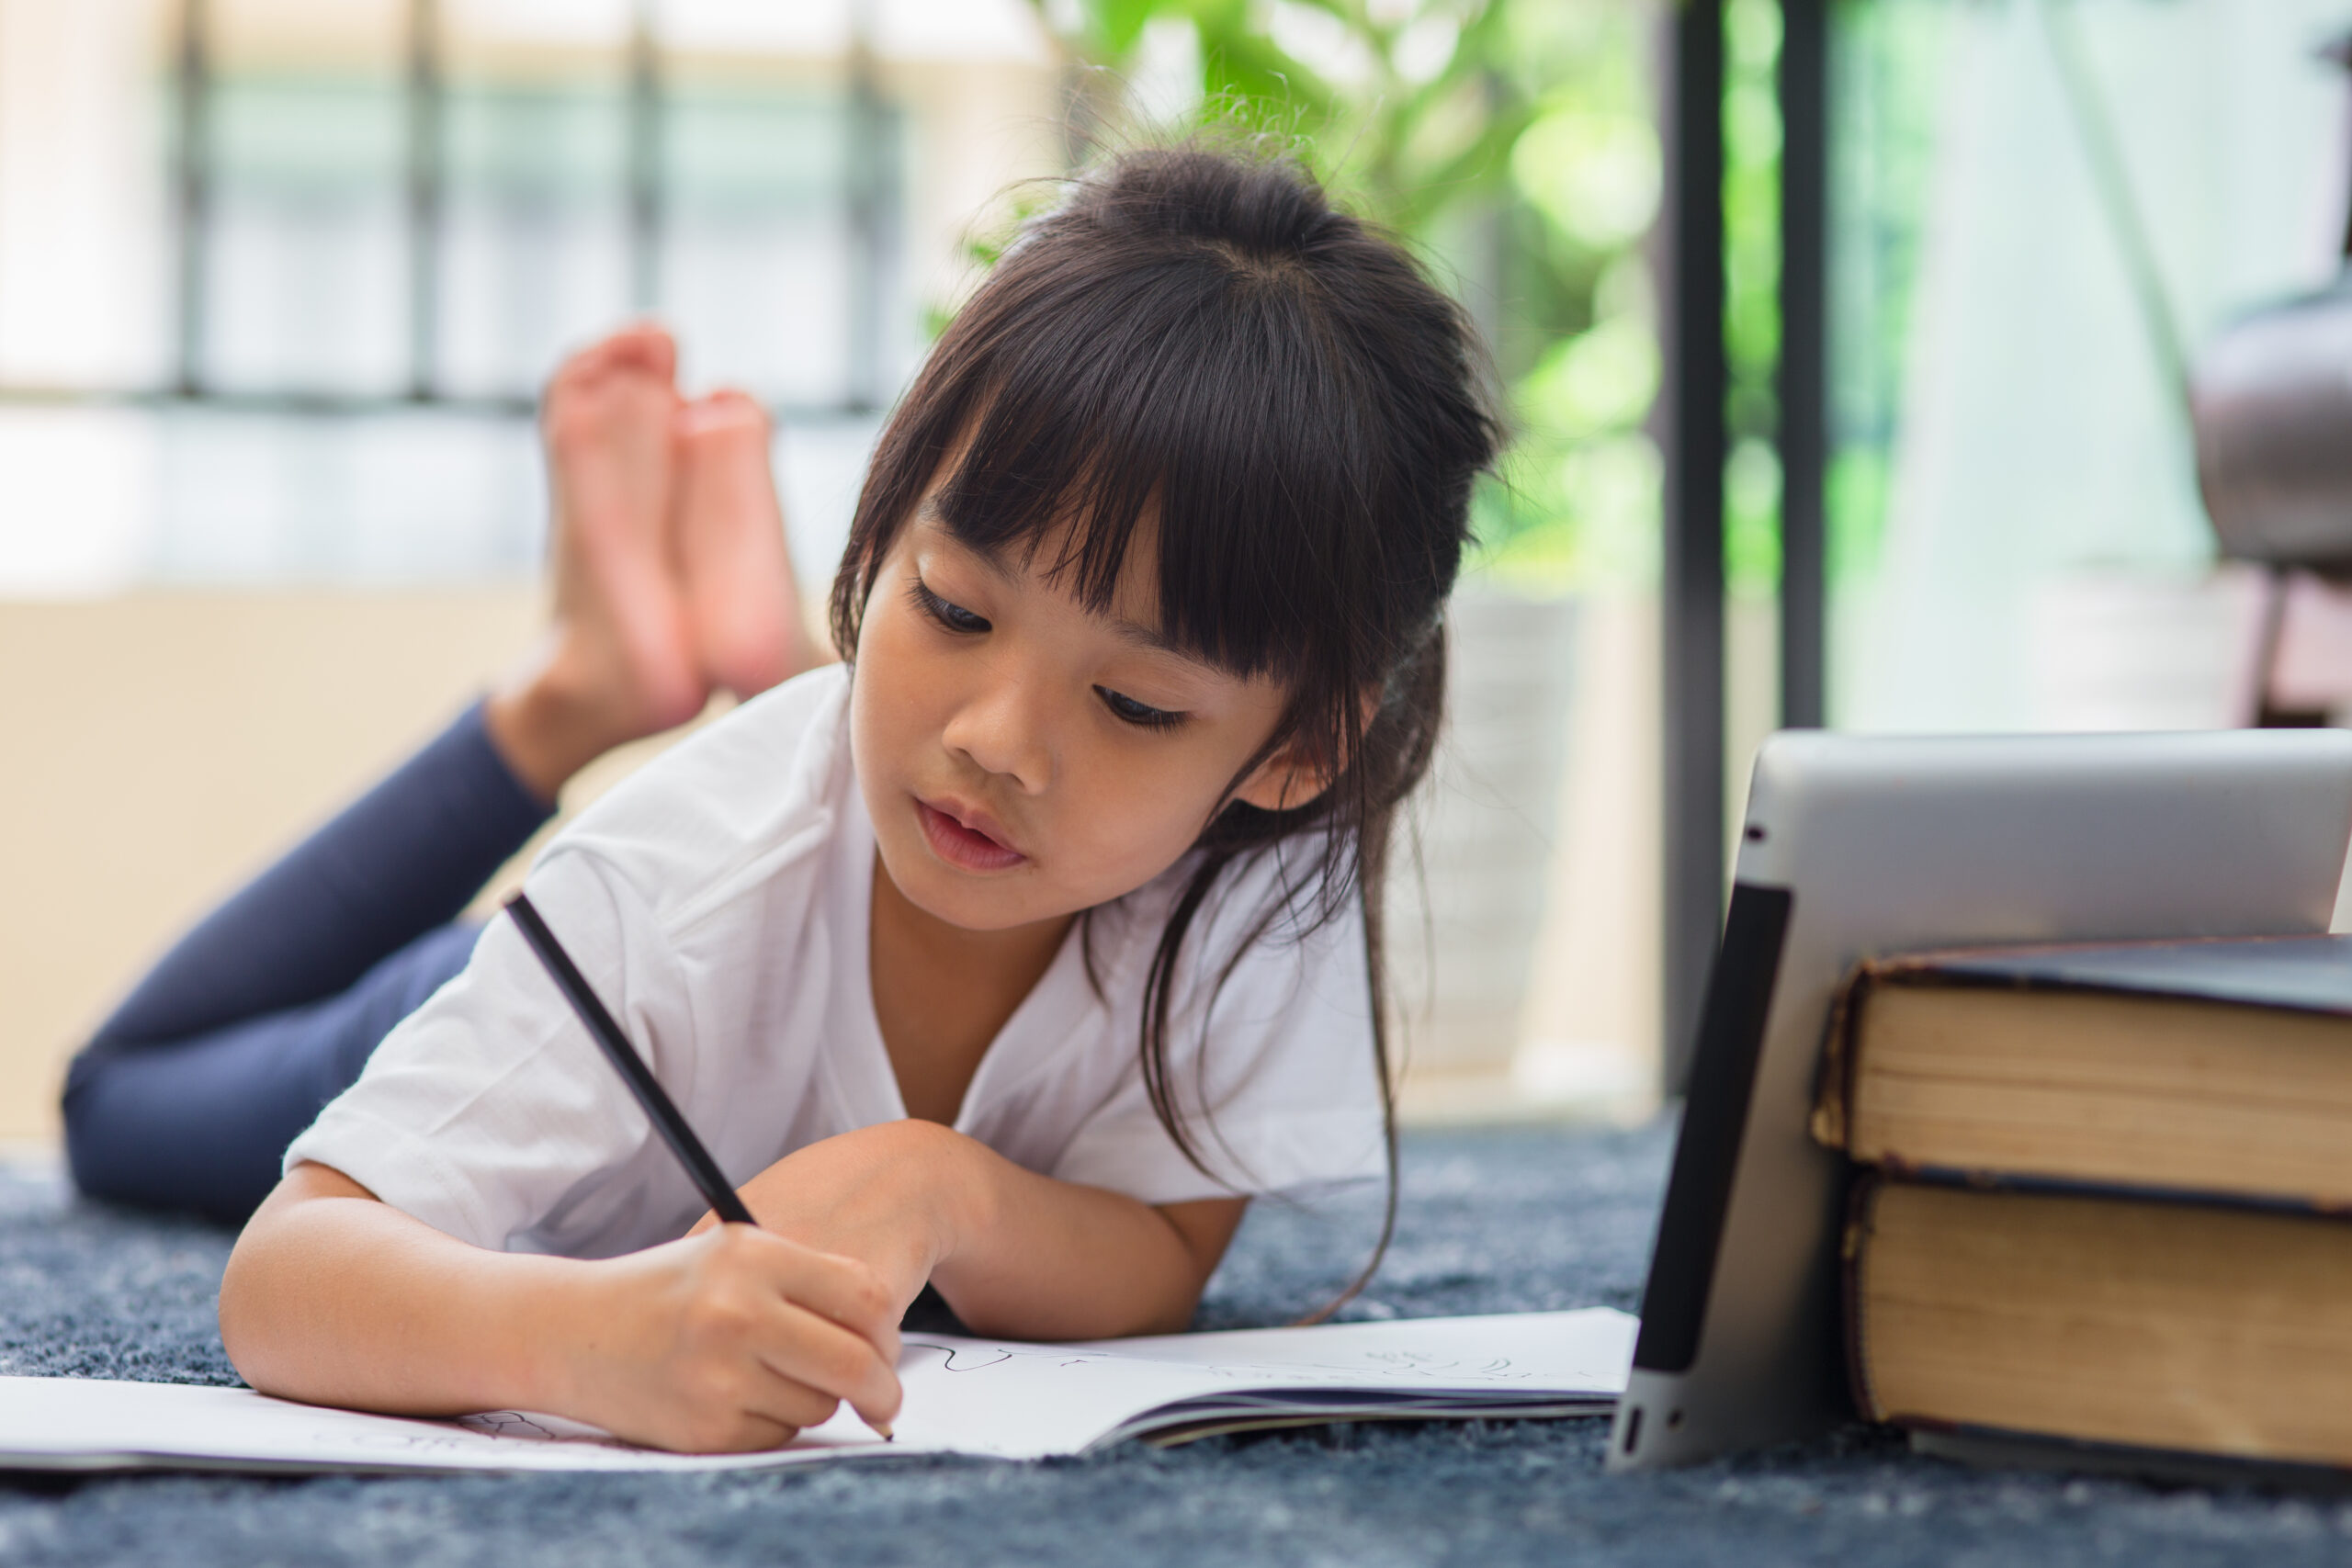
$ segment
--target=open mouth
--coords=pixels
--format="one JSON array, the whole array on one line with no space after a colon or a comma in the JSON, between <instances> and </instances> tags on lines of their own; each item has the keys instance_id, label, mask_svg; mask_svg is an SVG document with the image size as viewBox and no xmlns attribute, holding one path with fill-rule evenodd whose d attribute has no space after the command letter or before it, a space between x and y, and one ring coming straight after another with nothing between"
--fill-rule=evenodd
<instances>
[{"instance_id":1,"label":"open mouth","mask_svg":"<svg viewBox=\"0 0 2352 1568\"><path fill-rule=\"evenodd\" d=\"M917 808L927 839L935 852L947 863L964 870L978 872L1001 871L1022 863L1026 857L980 828L967 824L956 817L918 798Z\"/></svg>"}]
</instances>

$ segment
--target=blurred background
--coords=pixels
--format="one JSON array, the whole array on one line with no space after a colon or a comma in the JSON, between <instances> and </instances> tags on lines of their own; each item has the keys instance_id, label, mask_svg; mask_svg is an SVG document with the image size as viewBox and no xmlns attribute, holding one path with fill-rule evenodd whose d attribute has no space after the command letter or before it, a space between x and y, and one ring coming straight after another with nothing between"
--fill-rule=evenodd
<instances>
[{"instance_id":1,"label":"blurred background","mask_svg":"<svg viewBox=\"0 0 2352 1568\"><path fill-rule=\"evenodd\" d=\"M2249 721L2273 578L2220 561L2199 495L2183 378L2200 344L2244 310L2331 283L2343 265L2352 144L2343 72L2320 49L2352 25L2346 0L0 0L0 1140L50 1140L63 1060L145 959L206 905L437 726L530 642L545 502L531 421L537 387L563 351L641 311L679 333L688 387L743 385L777 415L776 462L803 584L829 581L868 447L891 400L1012 223L1091 151L1205 123L1234 123L1298 146L1342 196L1410 241L1487 331L1517 429L1510 459L1477 500L1481 548L1455 607L1454 726L1419 821L1423 875L1399 877L1393 924L1417 1120L1646 1116L1673 1086L1754 745L1781 722L1912 729L2202 727ZM2341 709L2319 638L2300 707Z\"/></svg>"}]
</instances>

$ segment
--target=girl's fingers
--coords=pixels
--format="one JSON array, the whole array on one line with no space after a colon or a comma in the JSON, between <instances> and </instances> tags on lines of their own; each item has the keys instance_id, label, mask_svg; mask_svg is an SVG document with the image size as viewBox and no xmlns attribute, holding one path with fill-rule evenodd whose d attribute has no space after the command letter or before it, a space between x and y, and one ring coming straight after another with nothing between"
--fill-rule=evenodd
<instances>
[{"instance_id":1,"label":"girl's fingers","mask_svg":"<svg viewBox=\"0 0 2352 1568\"><path fill-rule=\"evenodd\" d=\"M717 1452L761 1452L781 1448L792 1441L807 1423L782 1418L761 1409L742 1412L718 1441L706 1445L690 1445L684 1451Z\"/></svg>"},{"instance_id":2,"label":"girl's fingers","mask_svg":"<svg viewBox=\"0 0 2352 1568\"><path fill-rule=\"evenodd\" d=\"M869 1424L886 1427L898 1416L902 1393L893 1367L866 1338L793 1302L780 1299L767 1333L762 1336L761 1359L769 1371L782 1379L825 1395L829 1416L831 1399L848 1403Z\"/></svg>"},{"instance_id":3,"label":"girl's fingers","mask_svg":"<svg viewBox=\"0 0 2352 1568\"><path fill-rule=\"evenodd\" d=\"M763 1425L772 1424L782 1429L765 1447L779 1447L792 1440L802 1430L820 1426L833 1416L842 1401L783 1374L763 1364L758 1370L757 1382L743 1393L744 1420Z\"/></svg>"},{"instance_id":4,"label":"girl's fingers","mask_svg":"<svg viewBox=\"0 0 2352 1568\"><path fill-rule=\"evenodd\" d=\"M886 1427L898 1413L901 1394L894 1366L899 1348L898 1304L877 1273L860 1260L823 1252L752 1226L729 1225L694 1244L715 1272L705 1277L703 1288L733 1299L734 1305L719 1313L722 1339L757 1360L765 1403L758 1406L772 1418L807 1426L830 1416L837 1401L847 1401L869 1424ZM782 1387L788 1384L821 1398L822 1405L811 1405ZM728 1312L747 1312L749 1315L726 1324ZM777 1388L766 1389L765 1377L777 1379Z\"/></svg>"},{"instance_id":5,"label":"girl's fingers","mask_svg":"<svg viewBox=\"0 0 2352 1568\"><path fill-rule=\"evenodd\" d=\"M900 1348L899 1306L876 1271L855 1260L787 1242L788 1251L778 1253L773 1280L778 1295L857 1335L873 1348L886 1368L893 1367Z\"/></svg>"}]
</instances>

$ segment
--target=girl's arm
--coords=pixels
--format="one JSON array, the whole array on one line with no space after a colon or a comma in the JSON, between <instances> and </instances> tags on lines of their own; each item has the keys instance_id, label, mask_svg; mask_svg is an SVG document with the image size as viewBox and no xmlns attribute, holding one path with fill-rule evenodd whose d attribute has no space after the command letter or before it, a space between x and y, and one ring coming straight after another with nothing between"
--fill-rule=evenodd
<instances>
[{"instance_id":1,"label":"girl's arm","mask_svg":"<svg viewBox=\"0 0 2352 1568\"><path fill-rule=\"evenodd\" d=\"M817 1248L865 1258L892 1273L921 1267L964 1323L978 1333L1035 1339L1096 1338L1183 1330L1247 1207L1246 1198L1213 1200L1154 1207L1117 1193L1046 1178L1021 1168L977 1141L932 1122L909 1120L871 1126L814 1144L779 1161L741 1190L762 1226ZM695 1236L716 1223L707 1216Z\"/></svg>"},{"instance_id":2,"label":"girl's arm","mask_svg":"<svg viewBox=\"0 0 2352 1568\"><path fill-rule=\"evenodd\" d=\"M639 1443L695 1451L772 1447L829 1416L844 1399L870 1422L886 1424L899 1409L897 1319L923 1280L889 1280L871 1266L740 1224L610 1260L586 1261L491 1252L455 1239L379 1201L365 1188L327 1166L298 1164L242 1233L223 1279L220 1314L224 1346L240 1373L259 1391L303 1401L423 1416L514 1407L575 1416Z\"/></svg>"}]
</instances>

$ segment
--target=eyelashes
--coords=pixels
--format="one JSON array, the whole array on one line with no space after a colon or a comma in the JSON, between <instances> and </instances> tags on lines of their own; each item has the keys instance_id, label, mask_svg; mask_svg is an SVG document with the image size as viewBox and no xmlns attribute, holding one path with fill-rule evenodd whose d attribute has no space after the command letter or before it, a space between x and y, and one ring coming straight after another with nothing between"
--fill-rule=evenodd
<instances>
[{"instance_id":1,"label":"eyelashes","mask_svg":"<svg viewBox=\"0 0 2352 1568\"><path fill-rule=\"evenodd\" d=\"M1097 685L1093 689L1112 714L1123 722L1138 728L1162 730L1171 728L1182 723L1186 716L1183 713L1153 708L1106 687Z\"/></svg>"},{"instance_id":2,"label":"eyelashes","mask_svg":"<svg viewBox=\"0 0 2352 1568\"><path fill-rule=\"evenodd\" d=\"M935 593L918 577L911 578L908 596L918 612L946 632L959 636L975 636L993 629L990 621ZM1170 730L1185 723L1189 716L1183 712L1158 709L1103 685L1091 688L1112 716L1132 728L1158 731Z\"/></svg>"},{"instance_id":3,"label":"eyelashes","mask_svg":"<svg viewBox=\"0 0 2352 1568\"><path fill-rule=\"evenodd\" d=\"M991 630L990 622L970 611L940 597L917 577L911 580L910 594L918 610L944 629L955 633L968 635Z\"/></svg>"}]
</instances>

